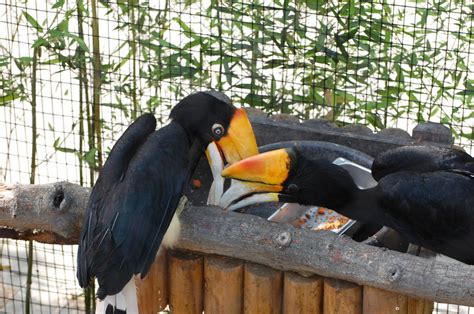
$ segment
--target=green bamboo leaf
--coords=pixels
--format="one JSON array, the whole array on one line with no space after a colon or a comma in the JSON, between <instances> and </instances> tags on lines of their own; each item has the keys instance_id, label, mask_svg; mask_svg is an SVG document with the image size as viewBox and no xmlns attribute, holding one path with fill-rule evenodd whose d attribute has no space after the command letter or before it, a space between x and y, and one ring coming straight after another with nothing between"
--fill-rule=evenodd
<instances>
[{"instance_id":1,"label":"green bamboo leaf","mask_svg":"<svg viewBox=\"0 0 474 314\"><path fill-rule=\"evenodd\" d=\"M33 27L39 32L42 32L43 30L43 29L39 23L29 14L25 11L23 11L23 13L28 23Z\"/></svg>"},{"instance_id":2,"label":"green bamboo leaf","mask_svg":"<svg viewBox=\"0 0 474 314\"><path fill-rule=\"evenodd\" d=\"M303 5L310 9L317 11L320 11L328 1L326 0L297 0L296 2L301 5Z\"/></svg>"},{"instance_id":3,"label":"green bamboo leaf","mask_svg":"<svg viewBox=\"0 0 474 314\"><path fill-rule=\"evenodd\" d=\"M7 105L16 99L20 98L21 97L18 93L14 92L10 92L10 93L4 95L0 95L0 106L5 106Z\"/></svg>"},{"instance_id":4,"label":"green bamboo leaf","mask_svg":"<svg viewBox=\"0 0 474 314\"><path fill-rule=\"evenodd\" d=\"M59 0L51 7L54 9L59 8L63 6L65 2L65 0Z\"/></svg>"},{"instance_id":5,"label":"green bamboo leaf","mask_svg":"<svg viewBox=\"0 0 474 314\"><path fill-rule=\"evenodd\" d=\"M70 148L59 146L54 146L55 150L60 152L67 153L76 153L77 150L72 148Z\"/></svg>"},{"instance_id":6,"label":"green bamboo leaf","mask_svg":"<svg viewBox=\"0 0 474 314\"><path fill-rule=\"evenodd\" d=\"M83 51L88 52L89 52L89 49L83 39L76 35L69 33L65 34L63 34L67 37L69 37L73 39L79 46Z\"/></svg>"},{"instance_id":7,"label":"green bamboo leaf","mask_svg":"<svg viewBox=\"0 0 474 314\"><path fill-rule=\"evenodd\" d=\"M377 114L372 113L368 112L370 113L367 113L366 118L368 123L378 129L384 129L385 127L385 126L381 119Z\"/></svg>"},{"instance_id":8,"label":"green bamboo leaf","mask_svg":"<svg viewBox=\"0 0 474 314\"><path fill-rule=\"evenodd\" d=\"M84 153L83 159L88 163L90 167L95 168L97 163L97 160L96 155L98 150L95 148L93 148L90 150L85 154Z\"/></svg>"},{"instance_id":9,"label":"green bamboo leaf","mask_svg":"<svg viewBox=\"0 0 474 314\"><path fill-rule=\"evenodd\" d=\"M174 19L179 25L183 30L185 32L183 32L187 37L197 39L195 38L199 38L187 24L178 17L174 18Z\"/></svg>"},{"instance_id":10,"label":"green bamboo leaf","mask_svg":"<svg viewBox=\"0 0 474 314\"><path fill-rule=\"evenodd\" d=\"M41 37L39 38L32 44L32 48L36 48L41 46L45 46L48 42L47 40Z\"/></svg>"}]
</instances>

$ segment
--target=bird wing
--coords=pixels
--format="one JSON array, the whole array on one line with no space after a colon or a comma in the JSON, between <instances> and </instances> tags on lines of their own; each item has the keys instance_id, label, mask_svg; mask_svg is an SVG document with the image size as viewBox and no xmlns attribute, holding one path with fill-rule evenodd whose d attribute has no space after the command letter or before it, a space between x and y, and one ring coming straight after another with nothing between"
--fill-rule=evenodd
<instances>
[{"instance_id":1,"label":"bird wing","mask_svg":"<svg viewBox=\"0 0 474 314\"><path fill-rule=\"evenodd\" d=\"M85 261L80 261L91 276L96 276L102 291L98 290L98 296L118 293L134 274L140 273L145 275L154 260L162 239L170 223L182 192L183 187L188 178L189 148L187 136L181 128L175 124L163 128L149 136L146 141L129 160L126 170L119 176L119 180L111 183L111 187L104 193L96 193L90 202L87 214L92 217L85 233L85 237L81 239L81 245L85 246Z\"/></svg>"},{"instance_id":2,"label":"bird wing","mask_svg":"<svg viewBox=\"0 0 474 314\"><path fill-rule=\"evenodd\" d=\"M403 146L385 152L376 157L372 165L372 174L375 179L378 180L387 175L402 171L406 171L427 172L441 170L456 170L474 174L474 159L467 153L459 149L438 147L434 146Z\"/></svg>"},{"instance_id":3,"label":"bird wing","mask_svg":"<svg viewBox=\"0 0 474 314\"><path fill-rule=\"evenodd\" d=\"M467 176L447 171L438 171L436 172L416 174L409 172L401 172L384 177L379 183L378 187L379 193L378 199L381 206L384 210L386 224L403 233L411 242L431 248L441 253L460 259L469 258L474 261L474 245L472 238L474 231L472 224L474 217L473 197L474 193L474 179Z\"/></svg>"},{"instance_id":4,"label":"bird wing","mask_svg":"<svg viewBox=\"0 0 474 314\"><path fill-rule=\"evenodd\" d=\"M116 142L110 154L101 171L101 173L90 195L83 222L78 250L78 261L77 276L79 283L82 287L88 287L91 275L88 268L89 262L85 253L89 248L100 213L100 209L105 197L124 173L132 157L147 138L156 129L156 120L152 114L144 114L128 127L121 137Z\"/></svg>"}]
</instances>

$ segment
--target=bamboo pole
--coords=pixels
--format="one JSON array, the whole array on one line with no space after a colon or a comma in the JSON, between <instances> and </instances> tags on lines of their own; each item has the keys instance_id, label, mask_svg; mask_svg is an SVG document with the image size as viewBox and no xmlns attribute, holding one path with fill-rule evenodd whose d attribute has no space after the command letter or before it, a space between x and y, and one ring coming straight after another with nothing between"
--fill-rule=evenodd
<instances>
[{"instance_id":1,"label":"bamboo pole","mask_svg":"<svg viewBox=\"0 0 474 314\"><path fill-rule=\"evenodd\" d=\"M332 313L336 314L338 313L342 314L349 313L358 314L362 313L362 286L349 282L332 278L324 278L324 313Z\"/></svg>"},{"instance_id":2,"label":"bamboo pole","mask_svg":"<svg viewBox=\"0 0 474 314\"><path fill-rule=\"evenodd\" d=\"M262 265L248 263L245 265L244 276L244 313L248 314L253 313L259 314L274 313L281 313L282 303L282 272Z\"/></svg>"},{"instance_id":3,"label":"bamboo pole","mask_svg":"<svg viewBox=\"0 0 474 314\"><path fill-rule=\"evenodd\" d=\"M202 256L178 251L172 251L169 255L169 267L170 289L169 300L170 308L173 313L187 314L188 313L202 313L203 307L203 260Z\"/></svg>"},{"instance_id":4,"label":"bamboo pole","mask_svg":"<svg viewBox=\"0 0 474 314\"><path fill-rule=\"evenodd\" d=\"M92 35L93 57L93 106L92 110L93 118L92 122L95 135L95 146L97 149L98 163L99 171L103 165L102 152L102 126L100 105L101 95L101 86L102 82L101 71L100 38L99 35L99 25L97 11L97 0L91 0L92 16L91 27L92 25Z\"/></svg>"},{"instance_id":5,"label":"bamboo pole","mask_svg":"<svg viewBox=\"0 0 474 314\"><path fill-rule=\"evenodd\" d=\"M363 314L369 314L388 313L404 314L408 313L408 297L404 295L392 292L369 286L363 286Z\"/></svg>"},{"instance_id":6,"label":"bamboo pole","mask_svg":"<svg viewBox=\"0 0 474 314\"><path fill-rule=\"evenodd\" d=\"M243 305L243 262L240 260L222 257L212 256L206 256L204 263L204 276L205 280L204 297L204 312L210 314L217 314L222 313L231 314L233 313L238 314L242 313Z\"/></svg>"},{"instance_id":7,"label":"bamboo pole","mask_svg":"<svg viewBox=\"0 0 474 314\"><path fill-rule=\"evenodd\" d=\"M434 302L429 300L419 299L411 297L408 297L408 314L430 314L433 312L434 306Z\"/></svg>"},{"instance_id":8,"label":"bamboo pole","mask_svg":"<svg viewBox=\"0 0 474 314\"><path fill-rule=\"evenodd\" d=\"M164 309L168 304L168 260L166 248L161 247L159 252L146 277L142 279L136 278L135 280L137 288L138 307L141 314L156 313Z\"/></svg>"},{"instance_id":9,"label":"bamboo pole","mask_svg":"<svg viewBox=\"0 0 474 314\"><path fill-rule=\"evenodd\" d=\"M311 313L315 314L322 313L323 289L323 278L318 276L304 277L292 272L285 272L284 276L283 293L283 313Z\"/></svg>"}]
</instances>

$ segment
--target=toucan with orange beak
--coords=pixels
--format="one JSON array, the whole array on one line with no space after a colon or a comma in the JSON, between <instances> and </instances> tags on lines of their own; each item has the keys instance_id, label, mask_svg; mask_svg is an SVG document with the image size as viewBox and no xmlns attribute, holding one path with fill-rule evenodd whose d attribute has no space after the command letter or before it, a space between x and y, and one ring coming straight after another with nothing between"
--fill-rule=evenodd
<instances>
[{"instance_id":1,"label":"toucan with orange beak","mask_svg":"<svg viewBox=\"0 0 474 314\"><path fill-rule=\"evenodd\" d=\"M212 168L224 158L225 162L232 163L258 153L255 137L250 123L244 110L235 108L228 97L215 91L193 93L179 102L172 110L170 115L171 123L156 131L156 120L152 114L144 114L131 124L115 144L100 173L89 199L80 238L77 261L78 268L77 275L81 287L88 287L92 278L97 278L98 282L97 297L100 301L96 312L109 313L138 313L133 275L138 275L142 278L146 276L161 244L172 245L179 233L179 220L174 215L181 197L184 185L188 182L197 164L207 147L212 147L212 151L207 151L208 161Z\"/></svg>"}]
</instances>

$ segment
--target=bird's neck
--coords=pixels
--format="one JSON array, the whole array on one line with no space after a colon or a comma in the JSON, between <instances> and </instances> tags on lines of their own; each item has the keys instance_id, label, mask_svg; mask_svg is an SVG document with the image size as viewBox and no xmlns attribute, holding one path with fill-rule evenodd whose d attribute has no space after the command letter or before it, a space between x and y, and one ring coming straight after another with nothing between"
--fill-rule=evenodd
<instances>
[{"instance_id":1,"label":"bird's neck","mask_svg":"<svg viewBox=\"0 0 474 314\"><path fill-rule=\"evenodd\" d=\"M190 148L197 138L195 133L186 126L181 124L180 122L172 120L169 124L170 127L179 128L183 130L187 136Z\"/></svg>"},{"instance_id":2,"label":"bird's neck","mask_svg":"<svg viewBox=\"0 0 474 314\"><path fill-rule=\"evenodd\" d=\"M364 190L358 189L353 193L352 200L339 208L335 208L333 209L343 215L355 220L366 223L374 223L380 225L385 225L385 217L382 210L378 204L376 192L376 188L373 188Z\"/></svg>"},{"instance_id":3,"label":"bird's neck","mask_svg":"<svg viewBox=\"0 0 474 314\"><path fill-rule=\"evenodd\" d=\"M176 121L171 121L167 127L173 129L178 129L182 131L186 134L187 138L187 142L188 146L186 147L182 147L182 150L186 150L188 152L189 156L188 172L191 176L193 174L197 166L200 159L204 152L204 149L199 137L195 133L190 131L180 123Z\"/></svg>"}]
</instances>

